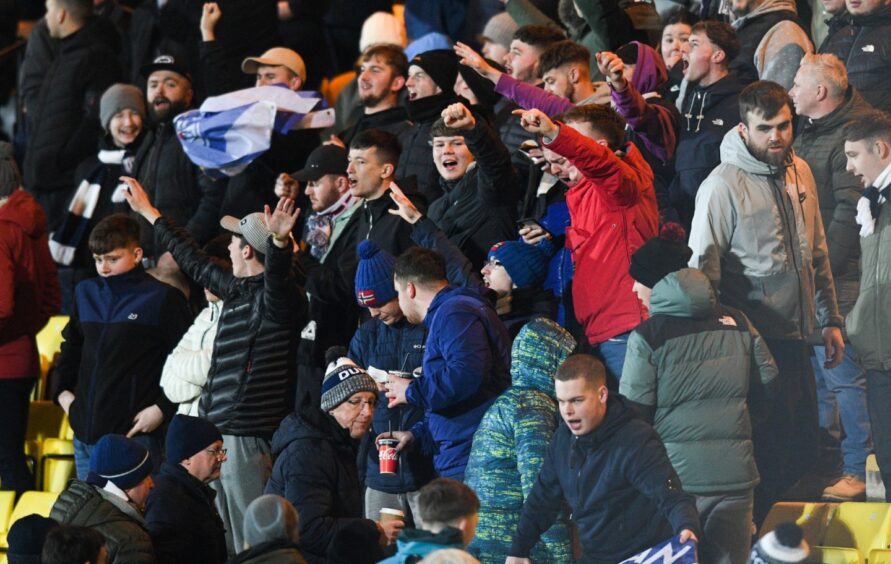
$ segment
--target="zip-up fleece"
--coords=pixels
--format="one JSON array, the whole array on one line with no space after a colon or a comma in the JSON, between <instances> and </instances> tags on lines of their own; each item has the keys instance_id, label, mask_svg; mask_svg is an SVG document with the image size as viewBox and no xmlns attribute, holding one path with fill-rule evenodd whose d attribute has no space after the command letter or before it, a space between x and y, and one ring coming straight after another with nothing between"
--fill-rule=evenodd
<instances>
[{"instance_id":1,"label":"zip-up fleece","mask_svg":"<svg viewBox=\"0 0 891 564\"><path fill-rule=\"evenodd\" d=\"M175 406L167 399L160 386L160 377L165 360L191 324L191 316L184 297L179 291L155 279L138 266L127 273L105 278L97 277L83 281L75 288L75 304L70 320L63 332L64 341L57 370L60 377L59 393L70 390L76 396L69 413L74 434L81 441L91 445L107 433L125 434L132 428L134 416L143 409L154 404L161 408L168 420L175 412Z\"/></svg>"},{"instance_id":2,"label":"zip-up fleece","mask_svg":"<svg viewBox=\"0 0 891 564\"><path fill-rule=\"evenodd\" d=\"M765 337L779 339L806 339L813 330L815 314L821 327L844 325L838 309L825 236L814 179L808 165L793 153L783 166L775 168L755 158L749 151L738 131L734 129L726 134L721 146L721 164L710 174L699 190L689 243L693 251L689 266L701 269L717 288L722 303L742 310Z\"/></svg>"}]
</instances>

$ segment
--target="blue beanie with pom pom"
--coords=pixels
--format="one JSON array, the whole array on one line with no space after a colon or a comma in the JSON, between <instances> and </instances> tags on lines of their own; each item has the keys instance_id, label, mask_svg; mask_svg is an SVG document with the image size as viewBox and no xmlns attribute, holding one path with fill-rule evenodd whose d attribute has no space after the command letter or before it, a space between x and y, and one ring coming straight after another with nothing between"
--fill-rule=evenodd
<instances>
[{"instance_id":1,"label":"blue beanie with pom pom","mask_svg":"<svg viewBox=\"0 0 891 564\"><path fill-rule=\"evenodd\" d=\"M393 280L395 265L395 258L370 240L363 240L358 247L359 262L355 278L355 288L358 304L362 307L380 307L397 297Z\"/></svg>"},{"instance_id":2,"label":"blue beanie with pom pom","mask_svg":"<svg viewBox=\"0 0 891 564\"><path fill-rule=\"evenodd\" d=\"M676 223L667 223L662 226L659 236L650 239L632 254L629 272L633 279L649 288L653 288L662 278L671 273L686 268L692 255L692 251L685 242L686 234L682 226Z\"/></svg>"}]
</instances>

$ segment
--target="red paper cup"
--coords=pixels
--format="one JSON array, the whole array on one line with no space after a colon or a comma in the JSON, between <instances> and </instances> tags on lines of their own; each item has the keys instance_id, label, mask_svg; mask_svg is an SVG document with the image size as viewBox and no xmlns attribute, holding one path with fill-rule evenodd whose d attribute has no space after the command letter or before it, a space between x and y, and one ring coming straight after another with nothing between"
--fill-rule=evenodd
<instances>
[{"instance_id":1,"label":"red paper cup","mask_svg":"<svg viewBox=\"0 0 891 564\"><path fill-rule=\"evenodd\" d=\"M396 450L396 445L400 442L396 439L391 438L387 439L381 439L378 441L379 447L379 470L380 474L395 474L397 469L398 459L398 454Z\"/></svg>"}]
</instances>

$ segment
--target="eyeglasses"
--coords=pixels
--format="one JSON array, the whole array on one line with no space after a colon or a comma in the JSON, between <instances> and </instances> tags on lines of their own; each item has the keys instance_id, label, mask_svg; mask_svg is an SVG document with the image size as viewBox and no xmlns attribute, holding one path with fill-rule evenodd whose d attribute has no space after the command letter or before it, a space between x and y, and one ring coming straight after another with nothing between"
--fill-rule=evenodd
<instances>
[{"instance_id":1,"label":"eyeglasses","mask_svg":"<svg viewBox=\"0 0 891 564\"><path fill-rule=\"evenodd\" d=\"M204 449L204 452L213 455L217 458L221 458L225 457L227 453L227 449L223 448L219 449Z\"/></svg>"}]
</instances>

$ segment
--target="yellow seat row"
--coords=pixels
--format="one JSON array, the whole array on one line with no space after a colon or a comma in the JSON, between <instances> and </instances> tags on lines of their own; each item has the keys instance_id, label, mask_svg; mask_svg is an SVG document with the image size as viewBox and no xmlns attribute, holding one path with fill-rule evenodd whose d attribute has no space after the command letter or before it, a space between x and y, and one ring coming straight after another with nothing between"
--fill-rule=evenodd
<instances>
[{"instance_id":1,"label":"yellow seat row","mask_svg":"<svg viewBox=\"0 0 891 564\"><path fill-rule=\"evenodd\" d=\"M13 508L14 493L0 490L0 547L4 552L8 546L7 537L9 530L18 519L35 513L48 518L53 505L58 497L58 493L31 491L24 492Z\"/></svg>"},{"instance_id":2,"label":"yellow seat row","mask_svg":"<svg viewBox=\"0 0 891 564\"><path fill-rule=\"evenodd\" d=\"M810 562L818 562L824 564L891 564L891 504L874 502L814 503L782 502L774 505L762 526L760 537L772 530L781 522L794 522L802 528L804 536L811 548Z\"/></svg>"}]
</instances>

